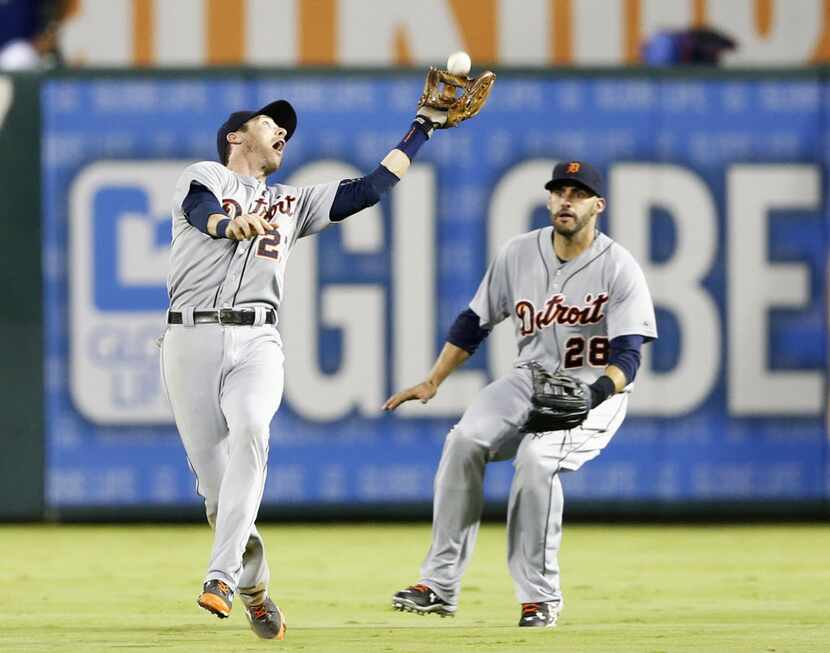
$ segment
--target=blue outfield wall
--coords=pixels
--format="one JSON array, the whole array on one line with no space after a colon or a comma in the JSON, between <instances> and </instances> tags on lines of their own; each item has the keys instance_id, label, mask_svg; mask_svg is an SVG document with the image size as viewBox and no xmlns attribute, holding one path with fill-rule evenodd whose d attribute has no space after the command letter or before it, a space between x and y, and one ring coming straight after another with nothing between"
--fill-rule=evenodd
<instances>
[{"instance_id":1,"label":"blue outfield wall","mask_svg":"<svg viewBox=\"0 0 830 653\"><path fill-rule=\"evenodd\" d=\"M489 258L507 237L546 223L544 180L557 159L583 158L597 164L607 177L609 208L600 225L641 260L654 295L661 337L645 358L628 418L604 454L564 481L569 499L639 501L740 500L822 500L830 489L827 429L827 181L829 84L818 77L543 77L505 73L497 81L490 103L474 121L437 135L425 146L410 174L379 206L300 244L288 267L286 304L281 317L288 361L285 401L272 425L269 473L263 501L268 505L378 504L429 500L443 437L478 390L511 364L510 328L503 325L431 403L388 416L379 409L387 395L425 375L449 325L474 292ZM277 178L298 183L322 182L369 172L408 127L422 84L421 76L356 74L237 77L61 77L42 87L47 506L54 509L94 506L173 506L198 501L158 377L158 351L152 342L163 331L170 200L178 172L190 161L215 158L215 130L229 112L286 96L298 109L299 125ZM485 488L489 499L505 499L513 472L509 462L489 466Z\"/></svg>"}]
</instances>

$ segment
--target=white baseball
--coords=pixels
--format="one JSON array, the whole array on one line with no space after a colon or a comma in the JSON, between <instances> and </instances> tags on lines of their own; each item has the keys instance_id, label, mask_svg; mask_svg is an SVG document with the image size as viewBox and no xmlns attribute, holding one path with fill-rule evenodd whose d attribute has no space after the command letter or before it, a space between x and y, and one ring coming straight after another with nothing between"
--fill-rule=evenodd
<instances>
[{"instance_id":1,"label":"white baseball","mask_svg":"<svg viewBox=\"0 0 830 653\"><path fill-rule=\"evenodd\" d=\"M450 55L447 60L447 71L452 74L457 75L467 75L471 68L471 58L465 51L459 51Z\"/></svg>"}]
</instances>

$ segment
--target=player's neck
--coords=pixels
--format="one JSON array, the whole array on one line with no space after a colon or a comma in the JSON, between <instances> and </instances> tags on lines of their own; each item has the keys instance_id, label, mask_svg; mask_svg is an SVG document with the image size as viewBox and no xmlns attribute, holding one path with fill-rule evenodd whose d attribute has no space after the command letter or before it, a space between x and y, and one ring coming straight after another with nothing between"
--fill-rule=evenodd
<instances>
[{"instance_id":1,"label":"player's neck","mask_svg":"<svg viewBox=\"0 0 830 653\"><path fill-rule=\"evenodd\" d=\"M262 167L254 164L248 159L243 157L233 157L232 155L226 167L237 174L242 176L253 177L260 181L265 181L267 175Z\"/></svg>"},{"instance_id":2,"label":"player's neck","mask_svg":"<svg viewBox=\"0 0 830 653\"><path fill-rule=\"evenodd\" d=\"M554 230L553 235L553 246L555 255L561 260L565 261L569 261L575 258L590 247L594 242L596 230L593 224L588 224L576 233L569 236L561 234Z\"/></svg>"}]
</instances>

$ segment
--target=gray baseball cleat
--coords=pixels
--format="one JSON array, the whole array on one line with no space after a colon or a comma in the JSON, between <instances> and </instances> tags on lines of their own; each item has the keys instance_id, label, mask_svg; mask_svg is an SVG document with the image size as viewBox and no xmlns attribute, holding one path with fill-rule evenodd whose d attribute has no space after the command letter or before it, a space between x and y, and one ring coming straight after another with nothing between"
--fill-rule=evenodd
<instances>
[{"instance_id":1,"label":"gray baseball cleat","mask_svg":"<svg viewBox=\"0 0 830 653\"><path fill-rule=\"evenodd\" d=\"M287 626L284 615L278 606L267 596L263 603L246 607L245 612L247 618L254 633L259 637L265 639L271 639L284 640Z\"/></svg>"},{"instance_id":2,"label":"gray baseball cleat","mask_svg":"<svg viewBox=\"0 0 830 653\"><path fill-rule=\"evenodd\" d=\"M198 605L208 611L220 618L228 618L232 608L233 592L227 584L220 580L211 580L204 583L203 590L197 600Z\"/></svg>"},{"instance_id":3,"label":"gray baseball cleat","mask_svg":"<svg viewBox=\"0 0 830 653\"><path fill-rule=\"evenodd\" d=\"M540 627L549 628L556 627L561 605L559 601L547 601L549 602L531 603L523 603L522 606L521 616L518 625L521 627Z\"/></svg>"},{"instance_id":4,"label":"gray baseball cleat","mask_svg":"<svg viewBox=\"0 0 830 653\"><path fill-rule=\"evenodd\" d=\"M413 612L421 615L430 614L437 614L442 617L453 617L456 609L437 595L431 588L422 584L416 584L398 592L393 597L393 608L399 611Z\"/></svg>"}]
</instances>

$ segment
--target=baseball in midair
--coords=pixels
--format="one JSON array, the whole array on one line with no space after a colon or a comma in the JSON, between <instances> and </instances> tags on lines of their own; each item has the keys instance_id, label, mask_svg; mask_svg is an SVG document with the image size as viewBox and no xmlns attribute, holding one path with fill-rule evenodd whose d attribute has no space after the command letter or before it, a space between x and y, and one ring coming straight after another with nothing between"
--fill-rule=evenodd
<instances>
[{"instance_id":1,"label":"baseball in midair","mask_svg":"<svg viewBox=\"0 0 830 653\"><path fill-rule=\"evenodd\" d=\"M465 51L458 51L450 55L447 60L447 71L452 74L457 75L467 75L471 68L471 58Z\"/></svg>"}]
</instances>

